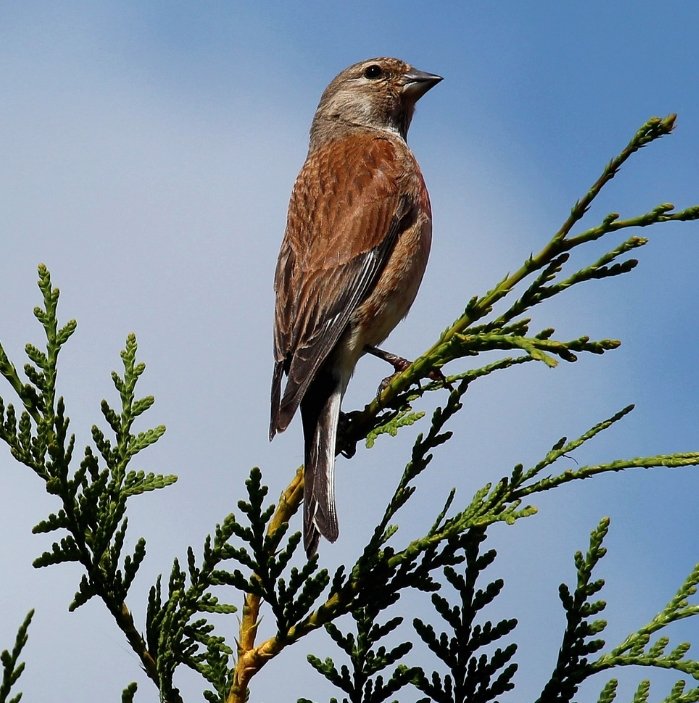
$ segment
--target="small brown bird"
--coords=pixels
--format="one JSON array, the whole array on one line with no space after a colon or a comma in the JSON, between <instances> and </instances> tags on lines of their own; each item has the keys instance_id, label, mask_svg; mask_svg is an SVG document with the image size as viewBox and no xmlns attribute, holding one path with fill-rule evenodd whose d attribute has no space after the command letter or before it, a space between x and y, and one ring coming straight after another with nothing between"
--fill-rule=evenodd
<instances>
[{"instance_id":1,"label":"small brown bird","mask_svg":"<svg viewBox=\"0 0 699 703\"><path fill-rule=\"evenodd\" d=\"M300 404L305 444L304 495L304 546L309 557L316 551L320 535L334 542L339 534L334 495L334 471L337 429L341 400L359 357L369 348L380 344L410 309L424 273L431 245L431 209L428 193L416 159L405 142L417 100L443 78L418 70L396 58L377 58L354 64L340 73L324 90L311 127L309 152L292 190L285 233L275 273L274 373L272 378L270 439L286 429ZM282 396L281 387L283 373L289 376Z\"/></svg>"}]
</instances>

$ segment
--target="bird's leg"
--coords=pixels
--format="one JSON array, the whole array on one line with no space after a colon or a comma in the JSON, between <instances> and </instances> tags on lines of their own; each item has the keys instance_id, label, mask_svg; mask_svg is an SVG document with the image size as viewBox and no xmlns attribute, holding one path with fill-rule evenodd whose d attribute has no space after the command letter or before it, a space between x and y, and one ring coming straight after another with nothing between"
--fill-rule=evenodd
<instances>
[{"instance_id":1,"label":"bird's leg","mask_svg":"<svg viewBox=\"0 0 699 703\"><path fill-rule=\"evenodd\" d=\"M365 350L366 352L379 358L387 362L393 366L395 370L395 373L399 373L407 369L411 362L404 358L388 352L377 347L366 345Z\"/></svg>"},{"instance_id":2,"label":"bird's leg","mask_svg":"<svg viewBox=\"0 0 699 703\"><path fill-rule=\"evenodd\" d=\"M378 388L377 395L380 395L394 377L408 368L412 362L404 358L373 346L368 345L364 348L366 352L379 358L391 364L395 370L395 373L383 379ZM428 375L432 380L440 382L445 386L451 389L451 385L440 369L433 369Z\"/></svg>"}]
</instances>

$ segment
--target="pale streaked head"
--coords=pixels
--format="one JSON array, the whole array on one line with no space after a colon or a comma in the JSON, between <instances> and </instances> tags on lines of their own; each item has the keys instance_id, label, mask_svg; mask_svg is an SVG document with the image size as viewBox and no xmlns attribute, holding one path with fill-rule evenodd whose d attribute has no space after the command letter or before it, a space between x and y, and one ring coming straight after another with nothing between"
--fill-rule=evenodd
<instances>
[{"instance_id":1,"label":"pale streaked head","mask_svg":"<svg viewBox=\"0 0 699 703\"><path fill-rule=\"evenodd\" d=\"M374 58L354 64L337 75L323 93L311 127L311 151L327 141L354 129L378 129L392 132L406 139L416 102L431 88L442 80L440 76L415 69L404 61L393 58Z\"/></svg>"}]
</instances>

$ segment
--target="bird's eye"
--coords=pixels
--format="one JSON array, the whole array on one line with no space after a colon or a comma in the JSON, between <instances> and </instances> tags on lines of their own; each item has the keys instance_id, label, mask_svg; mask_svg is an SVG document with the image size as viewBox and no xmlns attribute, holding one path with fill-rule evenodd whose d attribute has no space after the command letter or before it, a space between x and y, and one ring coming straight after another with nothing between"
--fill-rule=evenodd
<instances>
[{"instance_id":1,"label":"bird's eye","mask_svg":"<svg viewBox=\"0 0 699 703\"><path fill-rule=\"evenodd\" d=\"M372 64L366 68L364 72L364 76L369 79L377 79L383 75L383 71L381 67L376 64Z\"/></svg>"}]
</instances>

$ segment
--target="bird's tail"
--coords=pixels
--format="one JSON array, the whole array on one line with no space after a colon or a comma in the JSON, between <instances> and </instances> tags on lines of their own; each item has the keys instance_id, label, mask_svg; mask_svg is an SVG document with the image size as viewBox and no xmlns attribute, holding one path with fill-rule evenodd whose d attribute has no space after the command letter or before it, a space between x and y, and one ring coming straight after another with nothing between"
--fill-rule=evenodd
<instances>
[{"instance_id":1,"label":"bird's tail","mask_svg":"<svg viewBox=\"0 0 699 703\"><path fill-rule=\"evenodd\" d=\"M304 487L304 546L309 558L316 552L320 535L333 542L338 538L339 530L335 504L334 483L334 471L337 429L343 392L342 381L321 370L308 389L301 403L301 412L304 432L305 452Z\"/></svg>"}]
</instances>

